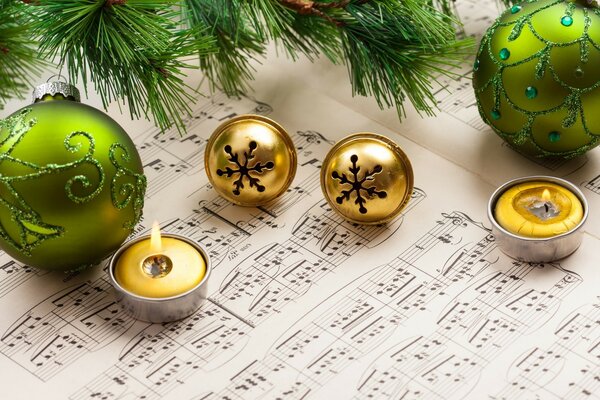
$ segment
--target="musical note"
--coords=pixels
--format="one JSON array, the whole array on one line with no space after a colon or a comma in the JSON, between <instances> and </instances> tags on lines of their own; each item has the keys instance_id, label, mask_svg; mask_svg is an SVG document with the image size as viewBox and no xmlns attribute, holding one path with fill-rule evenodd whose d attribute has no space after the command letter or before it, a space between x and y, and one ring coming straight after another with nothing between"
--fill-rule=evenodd
<instances>
[{"instance_id":1,"label":"musical note","mask_svg":"<svg viewBox=\"0 0 600 400\"><path fill-rule=\"evenodd\" d=\"M34 277L40 277L46 275L47 271L38 270L10 259L6 253L0 251L0 298L1 298L17 288L29 280Z\"/></svg>"},{"instance_id":2,"label":"musical note","mask_svg":"<svg viewBox=\"0 0 600 400\"><path fill-rule=\"evenodd\" d=\"M110 285L103 277L96 281L82 284L64 290L42 302L13 323L0 338L0 352L19 364L45 382L87 353L97 351L117 339L133 325L134 321L115 303Z\"/></svg>"},{"instance_id":3,"label":"musical note","mask_svg":"<svg viewBox=\"0 0 600 400\"><path fill-rule=\"evenodd\" d=\"M600 175L598 175L592 179L585 184L585 188L586 188L593 192L597 194L600 194Z\"/></svg>"}]
</instances>

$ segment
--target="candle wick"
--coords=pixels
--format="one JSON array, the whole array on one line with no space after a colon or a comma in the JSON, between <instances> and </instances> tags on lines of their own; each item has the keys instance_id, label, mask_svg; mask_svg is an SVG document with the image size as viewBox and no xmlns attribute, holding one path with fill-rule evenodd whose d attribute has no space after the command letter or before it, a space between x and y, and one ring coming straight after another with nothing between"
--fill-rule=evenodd
<instances>
[{"instance_id":1,"label":"candle wick","mask_svg":"<svg viewBox=\"0 0 600 400\"><path fill-rule=\"evenodd\" d=\"M143 262L142 267L145 273L149 276L153 278L160 278L166 276L171 271L173 266L172 262L170 258L161 254L157 255L150 256Z\"/></svg>"},{"instance_id":2,"label":"candle wick","mask_svg":"<svg viewBox=\"0 0 600 400\"><path fill-rule=\"evenodd\" d=\"M541 220L544 221L554 218L560 214L560 209L553 202L549 201L540 200L536 200L531 203L527 208L529 212Z\"/></svg>"}]
</instances>

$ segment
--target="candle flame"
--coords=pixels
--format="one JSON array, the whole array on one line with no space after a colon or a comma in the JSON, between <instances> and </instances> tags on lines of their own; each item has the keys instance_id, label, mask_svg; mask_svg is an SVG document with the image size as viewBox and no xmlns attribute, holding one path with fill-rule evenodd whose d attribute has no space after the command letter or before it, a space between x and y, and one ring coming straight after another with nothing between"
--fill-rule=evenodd
<instances>
[{"instance_id":1,"label":"candle flame","mask_svg":"<svg viewBox=\"0 0 600 400\"><path fill-rule=\"evenodd\" d=\"M159 253L162 251L161 234L159 225L157 221L156 220L153 224L151 235L151 241L150 245L152 253Z\"/></svg>"},{"instance_id":2,"label":"candle flame","mask_svg":"<svg viewBox=\"0 0 600 400\"><path fill-rule=\"evenodd\" d=\"M551 200L551 196L550 192L546 187L543 191L542 196L542 200L543 200L547 202Z\"/></svg>"}]
</instances>

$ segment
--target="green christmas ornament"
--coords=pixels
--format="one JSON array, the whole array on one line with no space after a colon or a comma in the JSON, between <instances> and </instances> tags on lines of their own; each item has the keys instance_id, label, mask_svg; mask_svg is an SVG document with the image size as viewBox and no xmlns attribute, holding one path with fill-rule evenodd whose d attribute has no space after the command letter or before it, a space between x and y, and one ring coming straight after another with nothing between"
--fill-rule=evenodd
<instances>
[{"instance_id":1,"label":"green christmas ornament","mask_svg":"<svg viewBox=\"0 0 600 400\"><path fill-rule=\"evenodd\" d=\"M505 141L524 154L543 157L558 156L569 158L582 154L599 144L600 136L600 42L600 11L596 1L576 0L529 0L508 9L488 30L482 40L474 66L473 83L480 115Z\"/></svg>"},{"instance_id":2,"label":"green christmas ornament","mask_svg":"<svg viewBox=\"0 0 600 400\"><path fill-rule=\"evenodd\" d=\"M0 247L15 259L27 265L47 270L72 270L95 264L111 253L125 240L141 217L146 184L141 161L133 143L124 130L105 113L79 102L79 92L73 86L60 82L52 82L38 87L34 93L35 103L20 110L0 122Z\"/></svg>"}]
</instances>

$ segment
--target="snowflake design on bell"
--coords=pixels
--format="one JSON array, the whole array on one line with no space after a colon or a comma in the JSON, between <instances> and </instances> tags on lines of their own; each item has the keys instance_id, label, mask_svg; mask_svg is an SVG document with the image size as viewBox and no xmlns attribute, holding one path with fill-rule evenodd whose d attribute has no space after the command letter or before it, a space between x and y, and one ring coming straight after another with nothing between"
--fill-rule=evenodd
<instances>
[{"instance_id":1,"label":"snowflake design on bell","mask_svg":"<svg viewBox=\"0 0 600 400\"><path fill-rule=\"evenodd\" d=\"M366 214L368 210L365 206L367 199L376 196L382 199L388 196L385 191L380 191L374 186L368 187L364 186L365 182L370 182L374 181L374 175L380 173L383 169L381 165L375 165L372 171L366 170L362 178L359 178L359 172L362 168L357 165L358 160L358 156L354 154L350 158L352 165L349 169L353 176L349 179L345 173L340 174L336 171L332 171L332 177L337 180L343 185L351 185L350 189L340 191L342 196L336 197L336 203L341 204L345 201L349 201L352 193L356 193L356 199L354 203L359 205L359 213ZM363 192L365 192L367 198L363 197Z\"/></svg>"},{"instance_id":2,"label":"snowflake design on bell","mask_svg":"<svg viewBox=\"0 0 600 400\"><path fill-rule=\"evenodd\" d=\"M220 176L226 175L227 179L235 175L240 175L233 183L233 195L240 195L240 189L244 189L244 176L249 183L249 187L255 187L258 192L264 192L266 187L260 184L260 179L252 176L250 172L261 174L266 170L270 170L274 168L275 164L271 161L266 162L264 165L260 162L255 163L249 167L249 162L255 158L254 152L258 146L254 140L249 143L249 151L243 153L244 159L243 164L240 160L240 157L237 152L233 153L231 146L227 144L224 148L224 150L229 156L229 160L231 163L236 165L237 169L233 169L227 166L224 170L220 169L217 169L216 174Z\"/></svg>"}]
</instances>

